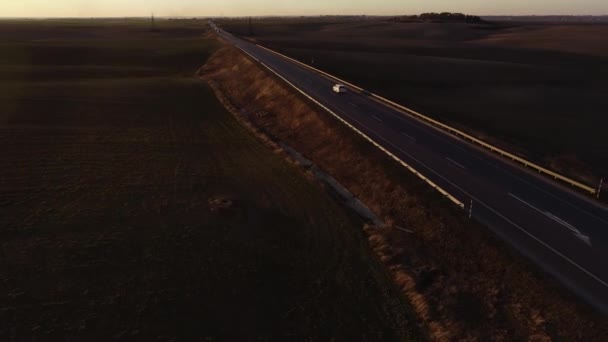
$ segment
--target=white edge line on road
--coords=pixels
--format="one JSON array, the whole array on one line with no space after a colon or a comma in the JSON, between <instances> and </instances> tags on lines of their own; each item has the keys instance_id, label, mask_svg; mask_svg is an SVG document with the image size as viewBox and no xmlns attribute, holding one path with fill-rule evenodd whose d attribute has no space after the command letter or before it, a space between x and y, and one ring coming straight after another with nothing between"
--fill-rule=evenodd
<instances>
[{"instance_id":1,"label":"white edge line on road","mask_svg":"<svg viewBox=\"0 0 608 342\"><path fill-rule=\"evenodd\" d=\"M511 193L508 193L508 195L519 201L524 204L533 209L539 212L544 215L545 214L544 211L543 211L524 200L517 196Z\"/></svg>"},{"instance_id":2,"label":"white edge line on road","mask_svg":"<svg viewBox=\"0 0 608 342\"><path fill-rule=\"evenodd\" d=\"M445 158L445 159L459 167L463 169L466 169L466 167L459 163L448 157Z\"/></svg>"},{"instance_id":3,"label":"white edge line on road","mask_svg":"<svg viewBox=\"0 0 608 342\"><path fill-rule=\"evenodd\" d=\"M454 139L453 135L446 135L444 131L434 126L430 126L424 123L417 120L407 120L407 118L411 118L411 116L404 117L404 115L400 115L390 111L385 112L394 117L402 123L408 126L410 126L422 131L426 134L433 136L435 138L447 143L452 147L455 148L471 157L483 162L485 160L477 156L466 150L462 147L453 143ZM387 107L385 103L381 102L376 99L374 99L377 103L381 105ZM438 131L445 134L432 134L431 130ZM401 112L400 108L386 107L388 108ZM463 140L457 140L459 141L468 142ZM471 144L472 146L476 145Z\"/></svg>"},{"instance_id":4,"label":"white edge line on road","mask_svg":"<svg viewBox=\"0 0 608 342\"><path fill-rule=\"evenodd\" d=\"M390 104L394 108L401 109L403 113L411 117L414 117L430 126L438 126L442 128L441 131L451 133L452 136L460 136L465 140L469 140L493 152L509 158L527 167L530 167L555 178L593 194L597 193L597 189L593 188L589 186L547 169L504 150L485 142L466 133L399 104L376 94L371 93L370 96L381 101L386 104ZM332 75L275 51L258 44L256 46L271 52L284 58L295 62L305 67L329 78L347 85L357 90L361 91L364 89Z\"/></svg>"},{"instance_id":5,"label":"white edge line on road","mask_svg":"<svg viewBox=\"0 0 608 342\"><path fill-rule=\"evenodd\" d=\"M600 278L575 262L528 231L503 215L496 210L458 186L448 179L447 179L437 172L418 160L410 154L386 139L379 137L383 140L411 158L457 189L461 191L477 203L489 210L505 221L518 229L545 247L556 254L581 271L604 286L608 288L608 284Z\"/></svg>"},{"instance_id":6,"label":"white edge line on road","mask_svg":"<svg viewBox=\"0 0 608 342\"><path fill-rule=\"evenodd\" d=\"M372 115L373 118L380 123L382 123L382 119L381 119L378 117L374 115Z\"/></svg>"},{"instance_id":7,"label":"white edge line on road","mask_svg":"<svg viewBox=\"0 0 608 342\"><path fill-rule=\"evenodd\" d=\"M571 231L577 234L581 234L581 231L579 230L574 226L558 217L550 213L546 212L545 213L545 214L556 222L567 228Z\"/></svg>"},{"instance_id":8,"label":"white edge line on road","mask_svg":"<svg viewBox=\"0 0 608 342\"><path fill-rule=\"evenodd\" d=\"M533 187L539 191L544 193L565 204L575 209L580 211L589 216L605 224L608 224L608 221L605 220L590 212L583 208L582 208L575 204L573 204L568 201L563 199L559 196L534 184L527 181L519 176L508 170L497 165L492 162L486 161L487 164L495 168L500 171L508 174L512 177L516 179L529 186Z\"/></svg>"},{"instance_id":9,"label":"white edge line on road","mask_svg":"<svg viewBox=\"0 0 608 342\"><path fill-rule=\"evenodd\" d=\"M509 192L508 195L540 213L561 225L577 236L579 238L584 238L589 239L588 235L585 235L579 230L575 227L569 223L549 212L544 211L536 207L515 195ZM586 243L590 245L590 241Z\"/></svg>"},{"instance_id":10,"label":"white edge line on road","mask_svg":"<svg viewBox=\"0 0 608 342\"><path fill-rule=\"evenodd\" d=\"M578 235L583 235L576 227L560 218L553 214L548 212L545 213L545 214L556 222L565 227L572 232Z\"/></svg>"},{"instance_id":11,"label":"white edge line on road","mask_svg":"<svg viewBox=\"0 0 608 342\"><path fill-rule=\"evenodd\" d=\"M581 211L603 223L608 223L607 221L580 207L567 201L552 193L526 181L520 177L506 170L503 170L512 176L527 184L532 186L562 202L580 211ZM338 81L347 84L355 89L363 89L313 67L296 60L258 44L255 45L259 47L284 58L295 62L333 81ZM395 109L409 117L416 119L417 117L408 112L409 109L398 104L394 104L388 107ZM422 124L426 127L434 129L440 132L447 133L446 131L423 120L416 120L416 122ZM485 161L477 156L476 156L456 145L453 146L457 148L463 152L481 161ZM383 97L374 97L370 97L383 105L388 105ZM593 202L587 201L602 210L607 211L608 208L602 207ZM390 112L387 112L391 115L403 119L402 117ZM500 168L492 163L486 161L490 165L497 168ZM448 134L445 136L454 137L454 134ZM407 124L412 124L405 121L401 121ZM439 137L443 139L440 135ZM462 139L464 141L468 140Z\"/></svg>"},{"instance_id":12,"label":"white edge line on road","mask_svg":"<svg viewBox=\"0 0 608 342\"><path fill-rule=\"evenodd\" d=\"M389 151L341 117L299 88L294 84L275 71L264 63L260 62L260 64L312 101L318 105L358 134L378 148L393 159L400 163L400 164L413 173L447 198L462 209L465 209L464 203L460 201L455 197L429 179L414 168ZM234 45L242 51L251 57L255 59L255 57L237 45Z\"/></svg>"},{"instance_id":13,"label":"white edge line on road","mask_svg":"<svg viewBox=\"0 0 608 342\"><path fill-rule=\"evenodd\" d=\"M327 111L367 140L404 166L409 170L439 191L460 207L464 209L464 204L428 179L406 163L380 145L329 109L301 90L265 64L260 61L260 64L286 82L295 89ZM435 171L427 167L425 167L453 186L461 191L475 201L488 209L508 223L515 227L545 247L559 256L575 267L595 280L604 286L608 288L608 284L604 281L560 252L555 249L537 237L503 215L488 205L479 200L449 180L445 178ZM415 160L411 155L384 138L380 137L381 138ZM238 48L246 54L254 58L251 54L234 44Z\"/></svg>"},{"instance_id":14,"label":"white edge line on road","mask_svg":"<svg viewBox=\"0 0 608 342\"><path fill-rule=\"evenodd\" d=\"M550 213L537 208L531 204L517 196L511 193L507 194L522 203L535 210L565 227L569 230L577 234L581 234L581 232L575 227L556 216Z\"/></svg>"}]
</instances>

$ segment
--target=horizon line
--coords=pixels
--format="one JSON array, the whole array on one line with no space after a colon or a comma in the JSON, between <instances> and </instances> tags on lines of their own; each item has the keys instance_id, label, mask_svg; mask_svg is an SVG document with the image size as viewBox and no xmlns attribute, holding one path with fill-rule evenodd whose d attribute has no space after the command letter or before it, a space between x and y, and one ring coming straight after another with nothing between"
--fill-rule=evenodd
<instances>
[{"instance_id":1,"label":"horizon line","mask_svg":"<svg viewBox=\"0 0 608 342\"><path fill-rule=\"evenodd\" d=\"M211 15L199 16L178 15L176 16L166 15L162 16L155 15L155 18L194 18L198 19L221 18L245 18L250 17L255 18L278 17L293 17L295 18L302 17L360 17L364 16L371 17L394 17L419 15L423 13L443 13L441 12L424 12L417 14L402 14L394 15L372 14L320 14L298 15L293 14L287 15L276 14L262 15L225 15L215 16ZM135 19L148 18L151 16L47 16L8 16L4 17L0 16L0 20L9 19ZM472 14L462 13L468 15L472 15L482 17L608 17L608 13L604 14ZM460 13L462 12L449 12L452 13Z\"/></svg>"}]
</instances>

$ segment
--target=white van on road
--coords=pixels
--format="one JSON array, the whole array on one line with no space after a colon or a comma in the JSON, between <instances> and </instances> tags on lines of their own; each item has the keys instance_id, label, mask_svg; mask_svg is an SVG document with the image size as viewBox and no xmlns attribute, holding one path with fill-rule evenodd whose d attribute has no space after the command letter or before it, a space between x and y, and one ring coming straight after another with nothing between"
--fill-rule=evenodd
<instances>
[{"instance_id":1,"label":"white van on road","mask_svg":"<svg viewBox=\"0 0 608 342\"><path fill-rule=\"evenodd\" d=\"M347 87L341 84L337 84L333 86L333 91L336 93L346 93L347 91Z\"/></svg>"}]
</instances>

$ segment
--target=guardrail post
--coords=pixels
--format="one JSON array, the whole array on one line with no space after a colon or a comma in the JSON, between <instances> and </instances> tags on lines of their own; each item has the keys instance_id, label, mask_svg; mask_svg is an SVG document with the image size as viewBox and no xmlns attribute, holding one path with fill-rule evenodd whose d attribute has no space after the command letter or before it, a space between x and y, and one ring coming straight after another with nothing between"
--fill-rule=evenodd
<instances>
[{"instance_id":1,"label":"guardrail post","mask_svg":"<svg viewBox=\"0 0 608 342\"><path fill-rule=\"evenodd\" d=\"M469 221L472 217L473 203L473 202L472 198L470 202L469 213Z\"/></svg>"},{"instance_id":2,"label":"guardrail post","mask_svg":"<svg viewBox=\"0 0 608 342\"><path fill-rule=\"evenodd\" d=\"M601 198L600 197L601 191L603 186L603 182L604 178L601 178L599 186L597 192L597 199Z\"/></svg>"}]
</instances>

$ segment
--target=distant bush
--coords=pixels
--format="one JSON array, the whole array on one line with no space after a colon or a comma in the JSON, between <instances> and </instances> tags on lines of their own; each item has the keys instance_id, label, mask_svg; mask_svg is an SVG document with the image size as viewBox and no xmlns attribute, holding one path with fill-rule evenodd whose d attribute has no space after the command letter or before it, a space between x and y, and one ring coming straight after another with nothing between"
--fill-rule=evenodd
<instances>
[{"instance_id":1,"label":"distant bush","mask_svg":"<svg viewBox=\"0 0 608 342\"><path fill-rule=\"evenodd\" d=\"M429 13L423 13L419 15L403 16L392 18L396 21L404 22L421 21L446 22L453 22L476 23L485 23L479 16L467 15L460 13L454 13L446 12L438 13L433 12Z\"/></svg>"}]
</instances>

